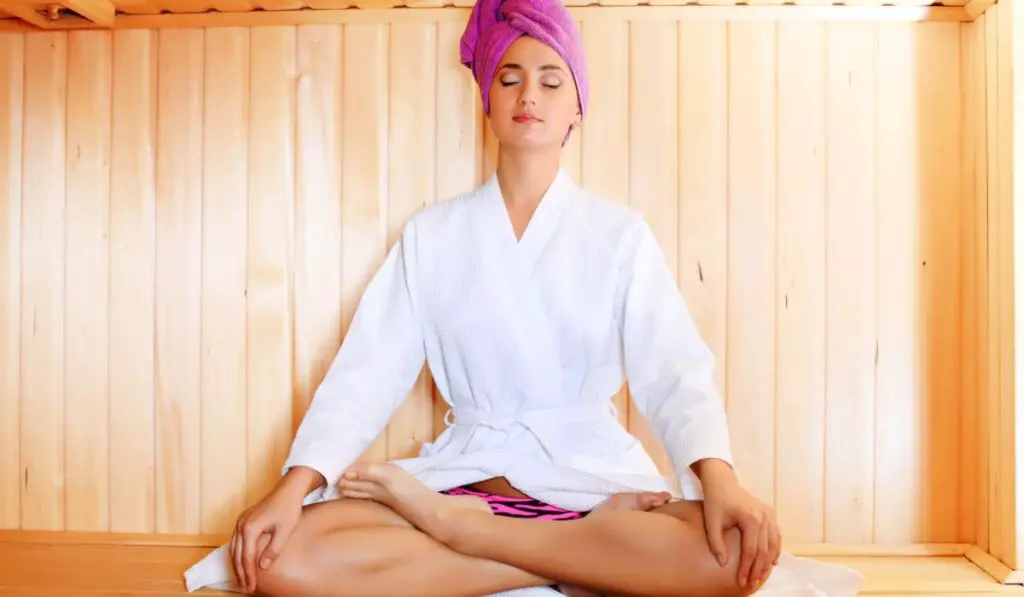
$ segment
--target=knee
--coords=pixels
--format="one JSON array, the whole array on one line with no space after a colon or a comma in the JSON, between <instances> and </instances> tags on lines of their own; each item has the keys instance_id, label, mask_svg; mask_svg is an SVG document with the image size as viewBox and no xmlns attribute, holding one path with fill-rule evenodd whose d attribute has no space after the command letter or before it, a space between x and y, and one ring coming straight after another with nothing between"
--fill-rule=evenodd
<instances>
[{"instance_id":1,"label":"knee","mask_svg":"<svg viewBox=\"0 0 1024 597\"><path fill-rule=\"evenodd\" d=\"M379 576L387 568L388 560L344 545L338 546L331 536L345 531L335 530L293 537L288 543L282 553L268 569L258 569L254 594L258 597L288 597L323 593L325 584L342 577L347 582L331 584L331 594L340 597L364 597L360 587L365 587L367 581Z\"/></svg>"},{"instance_id":2,"label":"knee","mask_svg":"<svg viewBox=\"0 0 1024 597\"><path fill-rule=\"evenodd\" d=\"M294 537L286 546L280 556L273 561L267 569L256 567L256 588L253 594L259 597L283 597L308 593L310 588L310 569L312 565L309 561L307 548L304 541ZM266 540L265 536L261 541L261 549Z\"/></svg>"},{"instance_id":3,"label":"knee","mask_svg":"<svg viewBox=\"0 0 1024 597\"><path fill-rule=\"evenodd\" d=\"M308 589L308 583L302 581L304 577L299 566L290 559L282 558L277 559L267 570L259 569L257 573L256 588L253 594L259 597L283 597L306 593Z\"/></svg>"},{"instance_id":4,"label":"knee","mask_svg":"<svg viewBox=\"0 0 1024 597\"><path fill-rule=\"evenodd\" d=\"M730 528L723 535L728 555L728 563L724 566L720 566L708 546L706 558L710 561L710 570L707 570L709 583L712 587L710 594L722 597L747 597L757 591L764 585L764 581L757 582L740 585L739 570L742 557L741 532L736 528Z\"/></svg>"}]
</instances>

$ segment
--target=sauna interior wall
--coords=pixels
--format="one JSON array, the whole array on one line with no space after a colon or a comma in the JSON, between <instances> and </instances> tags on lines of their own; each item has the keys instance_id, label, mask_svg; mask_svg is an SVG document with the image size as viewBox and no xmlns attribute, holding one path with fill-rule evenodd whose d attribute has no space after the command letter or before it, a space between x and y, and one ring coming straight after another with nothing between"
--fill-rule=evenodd
<instances>
[{"instance_id":1,"label":"sauna interior wall","mask_svg":"<svg viewBox=\"0 0 1024 597\"><path fill-rule=\"evenodd\" d=\"M1012 569L1024 567L1022 519L1017 458L1015 377L1013 227L1014 194L1021 198L1023 167L1014 176L1014 163L1024 165L1020 157L1024 129L1013 121L1024 116L1024 89L1014 90L1014 79L1019 83L1024 59L1019 33L1024 22L1020 0L1002 0L962 29L964 187L963 238L964 337L962 381L964 397L976 396L978 449L976 543Z\"/></svg>"},{"instance_id":2,"label":"sauna interior wall","mask_svg":"<svg viewBox=\"0 0 1024 597\"><path fill-rule=\"evenodd\" d=\"M458 65L457 45L466 13L437 11L433 20L267 27L1 34L0 39L0 405L0 528L220 534L274 483L295 428L342 338L364 287L406 219L417 209L478 185L493 170L494 148L469 73ZM593 70L590 120L566 150L564 166L579 183L635 207L649 218L701 330L721 362L715 378L727 401L739 474L749 489L776 507L789 541L847 543L973 542L981 536L977 397L961 380L977 322L961 317L973 296L962 288L961 256L971 249L959 223L966 208L962 143L962 24L950 22L736 22L624 20L594 10L580 20ZM366 457L403 458L442 429L444 410L426 374ZM622 421L646 441L667 472L667 461L634 409L623 408Z\"/></svg>"}]
</instances>

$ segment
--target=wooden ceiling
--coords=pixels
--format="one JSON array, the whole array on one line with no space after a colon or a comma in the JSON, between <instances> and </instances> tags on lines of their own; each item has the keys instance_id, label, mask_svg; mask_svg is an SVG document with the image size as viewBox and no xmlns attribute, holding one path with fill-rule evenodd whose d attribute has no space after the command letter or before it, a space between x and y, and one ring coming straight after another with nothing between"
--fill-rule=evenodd
<instances>
[{"instance_id":1,"label":"wooden ceiling","mask_svg":"<svg viewBox=\"0 0 1024 597\"><path fill-rule=\"evenodd\" d=\"M0 29L66 29L131 27L153 22L152 17L160 16L161 26L168 26L172 23L196 22L196 18L217 15L231 21L242 22L241 17L259 17L257 22L270 23L280 17L281 22L296 22L297 13L304 16L303 21L318 11L336 11L348 9L434 9L448 7L472 7L474 0L0 0ZM779 7L794 5L812 7L818 11L837 7L858 10L888 7L898 10L912 8L943 12L942 20L972 20L996 0L563 0L569 7L632 7L636 6L679 7L696 5L718 7Z\"/></svg>"}]
</instances>

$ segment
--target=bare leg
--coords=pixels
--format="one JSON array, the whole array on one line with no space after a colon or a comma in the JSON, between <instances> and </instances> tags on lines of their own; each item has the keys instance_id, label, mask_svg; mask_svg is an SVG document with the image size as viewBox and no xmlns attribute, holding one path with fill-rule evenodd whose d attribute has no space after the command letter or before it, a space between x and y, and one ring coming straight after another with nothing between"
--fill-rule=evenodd
<instances>
[{"instance_id":1,"label":"bare leg","mask_svg":"<svg viewBox=\"0 0 1024 597\"><path fill-rule=\"evenodd\" d=\"M692 502L674 502L648 512L611 509L597 510L581 520L553 522L496 517L474 504L432 492L398 467L382 463L359 463L350 469L341 485L347 494L385 503L421 530L458 552L473 557L501 562L536 575L592 590L606 595L635 597L734 596L745 596L758 589L738 586L736 566L739 560L739 536L735 528L726 534L731 564L719 567L707 544L700 505Z\"/></svg>"},{"instance_id":2,"label":"bare leg","mask_svg":"<svg viewBox=\"0 0 1024 597\"><path fill-rule=\"evenodd\" d=\"M344 499L309 506L304 510L298 526L271 569L258 571L256 594L267 597L388 597L475 597L513 589L554 584L552 580L525 572L509 565L457 553L412 526L387 506L369 501Z\"/></svg>"},{"instance_id":3,"label":"bare leg","mask_svg":"<svg viewBox=\"0 0 1024 597\"><path fill-rule=\"evenodd\" d=\"M650 511L669 502L671 496L667 493L624 493L614 495L596 508L594 512L610 510ZM558 589L568 597L603 597L598 593L584 587L566 583L558 583Z\"/></svg>"}]
</instances>

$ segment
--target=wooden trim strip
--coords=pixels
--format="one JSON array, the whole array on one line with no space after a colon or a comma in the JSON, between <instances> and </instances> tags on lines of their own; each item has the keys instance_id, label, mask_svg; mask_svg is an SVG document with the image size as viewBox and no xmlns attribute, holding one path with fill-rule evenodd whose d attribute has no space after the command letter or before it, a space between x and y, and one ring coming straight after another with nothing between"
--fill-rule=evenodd
<instances>
[{"instance_id":1,"label":"wooden trim strip","mask_svg":"<svg viewBox=\"0 0 1024 597\"><path fill-rule=\"evenodd\" d=\"M966 22L970 21L965 7L923 6L743 5L723 6L686 5L682 6L603 6L569 7L569 12L582 21L710 21L777 20L806 21L927 21ZM464 21L468 17L469 8L411 8L259 11L239 13L210 13L143 15L118 15L113 24L113 29L200 28L250 26L363 23ZM50 29L69 29L98 28L86 19L65 18L51 24ZM20 21L10 19L0 23L0 31L25 31L36 29Z\"/></svg>"},{"instance_id":2,"label":"wooden trim strip","mask_svg":"<svg viewBox=\"0 0 1024 597\"><path fill-rule=\"evenodd\" d=\"M938 557L965 556L973 546L968 544L956 543L925 543L903 544L848 544L812 543L789 546L784 546L785 551L795 556L808 557Z\"/></svg>"},{"instance_id":3,"label":"wooden trim strip","mask_svg":"<svg viewBox=\"0 0 1024 597\"><path fill-rule=\"evenodd\" d=\"M991 576L998 582L1004 584L1024 584L1024 570L1014 570L978 546L972 545L968 549L966 555L967 559Z\"/></svg>"},{"instance_id":4,"label":"wooden trim strip","mask_svg":"<svg viewBox=\"0 0 1024 597\"><path fill-rule=\"evenodd\" d=\"M228 540L231 536L215 534L207 535L92 532L56 531L0 530L0 543L36 543L108 545L161 546L188 547L218 547Z\"/></svg>"},{"instance_id":5,"label":"wooden trim strip","mask_svg":"<svg viewBox=\"0 0 1024 597\"><path fill-rule=\"evenodd\" d=\"M4 7L4 9L17 18L15 19L10 19L13 23L22 24L26 30L48 29L51 27L51 22L41 14L35 11L34 7L24 4L19 4L15 3ZM0 31L4 25L0 24Z\"/></svg>"},{"instance_id":6,"label":"wooden trim strip","mask_svg":"<svg viewBox=\"0 0 1024 597\"><path fill-rule=\"evenodd\" d=\"M996 0L970 0L965 6L965 10L970 20L974 21L988 10L992 6L996 4Z\"/></svg>"},{"instance_id":7,"label":"wooden trim strip","mask_svg":"<svg viewBox=\"0 0 1024 597\"><path fill-rule=\"evenodd\" d=\"M208 535L89 532L53 531L0 530L0 543L40 543L117 545L147 545L201 547L218 547L229 539L229 535L214 534ZM814 557L880 556L941 557L969 555L972 550L979 551L986 556L991 557L973 545L954 543L886 544L811 544L790 545L785 548L787 552L797 556Z\"/></svg>"},{"instance_id":8,"label":"wooden trim strip","mask_svg":"<svg viewBox=\"0 0 1024 597\"><path fill-rule=\"evenodd\" d=\"M113 26L115 19L115 8L111 0L61 0L61 4L70 9L76 12L97 25L106 28Z\"/></svg>"}]
</instances>

